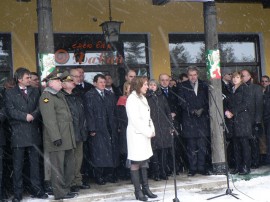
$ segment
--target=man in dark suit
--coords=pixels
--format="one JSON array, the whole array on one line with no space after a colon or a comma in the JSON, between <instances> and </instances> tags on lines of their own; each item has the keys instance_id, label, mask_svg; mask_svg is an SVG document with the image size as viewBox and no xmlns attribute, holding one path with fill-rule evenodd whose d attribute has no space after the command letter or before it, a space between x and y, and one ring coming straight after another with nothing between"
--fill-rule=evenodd
<instances>
[{"instance_id":1,"label":"man in dark suit","mask_svg":"<svg viewBox=\"0 0 270 202\"><path fill-rule=\"evenodd\" d=\"M115 95L116 99L118 99L121 94L121 93L117 87L113 84L113 80L111 76L112 75L107 74L105 75L106 81L105 89L111 92Z\"/></svg>"},{"instance_id":2,"label":"man in dark suit","mask_svg":"<svg viewBox=\"0 0 270 202\"><path fill-rule=\"evenodd\" d=\"M229 131L225 130L226 143L227 157L227 161L230 168L234 168L235 166L235 162L233 148L233 143L232 139L233 133L233 119L228 119L225 115L225 123L228 130ZM222 90L223 106L224 110L229 108L229 103L230 97L232 93L232 88L233 86L231 82L232 80L232 74L229 69L222 69L222 81L221 79L222 85Z\"/></svg>"},{"instance_id":3,"label":"man in dark suit","mask_svg":"<svg viewBox=\"0 0 270 202\"><path fill-rule=\"evenodd\" d=\"M181 110L179 110L178 105L178 99L175 94L177 88L173 88L169 87L170 77L168 74L159 74L159 81L161 90L163 94L166 98L168 102L171 112L171 116L173 120L174 127L176 128L179 133L180 131L179 127L180 123L180 116ZM184 148L183 145L183 141L181 136L174 137L175 141L174 140L175 145L176 159L176 170L177 174L182 171L185 166L186 157L186 153ZM171 174L173 170L173 166L172 155L171 151L169 148L168 158L168 162L169 168L167 171L167 173Z\"/></svg>"},{"instance_id":4,"label":"man in dark suit","mask_svg":"<svg viewBox=\"0 0 270 202\"><path fill-rule=\"evenodd\" d=\"M75 87L72 92L79 95L82 99L84 97L85 93L94 88L94 86L93 85L89 83L84 81L84 70L80 67L75 68L70 70L70 75L73 80L75 84ZM89 182L90 173L92 169L92 167L89 160L90 159L89 148L88 149L89 144L87 142L89 141L89 137L86 138L88 139L84 142L83 147L83 159L81 171L82 175L82 186L85 187L90 187Z\"/></svg>"},{"instance_id":5,"label":"man in dark suit","mask_svg":"<svg viewBox=\"0 0 270 202\"><path fill-rule=\"evenodd\" d=\"M210 135L209 127L208 110L208 86L198 79L198 72L197 67L191 65L188 69L187 73L189 80L182 82L179 87L179 96L183 99L179 100L182 111L182 118L183 136L186 140L186 144L188 160L189 164L189 171L188 176L193 176L197 173L205 175L207 174L206 165L206 157L208 149L207 147L208 143L208 139Z\"/></svg>"},{"instance_id":6,"label":"man in dark suit","mask_svg":"<svg viewBox=\"0 0 270 202\"><path fill-rule=\"evenodd\" d=\"M6 114L3 101L3 96L1 91L0 96L0 202L5 202L8 200L4 199L2 183L3 176L3 160L4 146L6 145L6 141L3 127L3 123L6 118Z\"/></svg>"},{"instance_id":7,"label":"man in dark suit","mask_svg":"<svg viewBox=\"0 0 270 202\"><path fill-rule=\"evenodd\" d=\"M24 154L26 150L29 156L30 166L30 179L32 186L32 193L34 197L45 199L49 196L44 193L41 183L39 167L39 148L42 142L41 139L41 132L39 129L40 116L40 112L38 106L38 102L40 95L38 89L30 86L31 79L29 70L22 67L17 69L14 75L15 80L17 85L13 88L6 91L5 98L5 104L12 131L11 144L13 152L13 164L14 170L13 177L14 197L12 201L15 202L22 200L23 186L22 174L23 175Z\"/></svg>"},{"instance_id":8,"label":"man in dark suit","mask_svg":"<svg viewBox=\"0 0 270 202\"><path fill-rule=\"evenodd\" d=\"M95 87L91 84L85 81L85 77L83 68L79 67L78 67L74 69L72 69L70 70L70 74L73 80L76 85L75 89L73 90L79 92L82 94L84 94L91 89Z\"/></svg>"},{"instance_id":9,"label":"man in dark suit","mask_svg":"<svg viewBox=\"0 0 270 202\"><path fill-rule=\"evenodd\" d=\"M129 69L126 73L125 77L125 81L126 81L131 82L133 78L137 77L136 76L136 74L135 70ZM118 90L120 94L119 96L122 96L123 94L123 87L125 82L124 83L118 86Z\"/></svg>"},{"instance_id":10,"label":"man in dark suit","mask_svg":"<svg viewBox=\"0 0 270 202\"><path fill-rule=\"evenodd\" d=\"M116 102L113 94L105 89L105 77L101 74L97 74L94 78L93 83L94 81L95 88L90 90L85 94L84 101L86 111L85 112L87 119L87 124L89 135L91 136L89 141L90 157L91 163L94 168L94 176L97 184L103 185L107 182L105 181L114 182L117 180L115 170L119 163L118 131L117 130L118 126L117 122L116 109Z\"/></svg>"},{"instance_id":11,"label":"man in dark suit","mask_svg":"<svg viewBox=\"0 0 270 202\"><path fill-rule=\"evenodd\" d=\"M250 96L250 105L249 110L250 108L251 121L253 126L253 130L252 132L253 136L251 140L250 139L251 153L251 167L254 168L258 168L260 163L260 159L259 140L259 136L261 135L262 131L262 127L263 107L263 89L262 87L258 85L253 83L253 78L252 80L251 73L247 70L242 70L241 73L244 84L245 82L249 87L250 92L252 96L251 98Z\"/></svg>"}]
</instances>

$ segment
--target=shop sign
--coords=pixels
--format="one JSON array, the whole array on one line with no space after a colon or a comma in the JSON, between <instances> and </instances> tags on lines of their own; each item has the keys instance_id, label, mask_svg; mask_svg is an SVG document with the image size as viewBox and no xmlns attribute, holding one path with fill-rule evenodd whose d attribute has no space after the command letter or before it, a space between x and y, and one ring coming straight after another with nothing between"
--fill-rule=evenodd
<instances>
[{"instance_id":1,"label":"shop sign","mask_svg":"<svg viewBox=\"0 0 270 202\"><path fill-rule=\"evenodd\" d=\"M117 52L92 52L88 53L80 52L81 56L78 57L77 62L74 53L67 52L67 51L63 49L60 49L55 52L55 60L56 66L76 66L80 64L81 65L113 65L122 64L123 62L123 58L121 55L117 55Z\"/></svg>"}]
</instances>

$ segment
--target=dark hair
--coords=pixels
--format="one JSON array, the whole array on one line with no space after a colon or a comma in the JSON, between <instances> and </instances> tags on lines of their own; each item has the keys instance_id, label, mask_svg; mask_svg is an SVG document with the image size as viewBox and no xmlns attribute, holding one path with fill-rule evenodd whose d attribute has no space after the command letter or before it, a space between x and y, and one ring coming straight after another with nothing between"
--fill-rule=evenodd
<instances>
[{"instance_id":1,"label":"dark hair","mask_svg":"<svg viewBox=\"0 0 270 202\"><path fill-rule=\"evenodd\" d=\"M185 73L183 73L179 75L179 79L182 81L184 77L188 78L188 75Z\"/></svg>"},{"instance_id":2,"label":"dark hair","mask_svg":"<svg viewBox=\"0 0 270 202\"><path fill-rule=\"evenodd\" d=\"M16 86L16 83L13 77L9 77L4 81L3 85L5 89L10 89Z\"/></svg>"},{"instance_id":3,"label":"dark hair","mask_svg":"<svg viewBox=\"0 0 270 202\"><path fill-rule=\"evenodd\" d=\"M128 76L129 72L135 72L136 75L136 71L132 69L130 69L127 71L126 72L125 76Z\"/></svg>"},{"instance_id":4,"label":"dark hair","mask_svg":"<svg viewBox=\"0 0 270 202\"><path fill-rule=\"evenodd\" d=\"M97 82L98 80L98 78L102 78L102 79L106 80L105 76L102 74L99 74L95 75L95 76L93 80L93 82Z\"/></svg>"},{"instance_id":5,"label":"dark hair","mask_svg":"<svg viewBox=\"0 0 270 202\"><path fill-rule=\"evenodd\" d=\"M30 75L34 75L38 77L39 75L35 72L30 72Z\"/></svg>"},{"instance_id":6,"label":"dark hair","mask_svg":"<svg viewBox=\"0 0 270 202\"><path fill-rule=\"evenodd\" d=\"M139 76L135 77L136 78L132 79L130 89L131 92L134 91L138 94L136 95L140 95L141 93L141 89L143 85L146 82L144 81L148 81L148 78L145 76L140 76L138 77Z\"/></svg>"},{"instance_id":7,"label":"dark hair","mask_svg":"<svg viewBox=\"0 0 270 202\"><path fill-rule=\"evenodd\" d=\"M269 81L270 80L269 76L265 75L264 75L260 78L265 78Z\"/></svg>"},{"instance_id":8,"label":"dark hair","mask_svg":"<svg viewBox=\"0 0 270 202\"><path fill-rule=\"evenodd\" d=\"M24 67L20 67L15 71L14 76L15 82L18 83L18 80L24 78L22 77L26 74L30 75L30 71L26 68Z\"/></svg>"},{"instance_id":9,"label":"dark hair","mask_svg":"<svg viewBox=\"0 0 270 202\"><path fill-rule=\"evenodd\" d=\"M107 74L104 75L104 77L108 76L112 78L112 76L111 75L107 73Z\"/></svg>"},{"instance_id":10,"label":"dark hair","mask_svg":"<svg viewBox=\"0 0 270 202\"><path fill-rule=\"evenodd\" d=\"M199 73L199 71L197 66L189 66L187 69L187 74L191 71L196 71L198 75Z\"/></svg>"}]
</instances>

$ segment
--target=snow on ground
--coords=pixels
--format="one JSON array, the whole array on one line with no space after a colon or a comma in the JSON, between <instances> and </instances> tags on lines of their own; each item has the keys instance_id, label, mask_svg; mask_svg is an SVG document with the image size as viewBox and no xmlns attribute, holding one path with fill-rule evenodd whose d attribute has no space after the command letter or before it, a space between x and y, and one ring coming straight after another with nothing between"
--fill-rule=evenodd
<instances>
[{"instance_id":1,"label":"snow on ground","mask_svg":"<svg viewBox=\"0 0 270 202\"><path fill-rule=\"evenodd\" d=\"M263 202L270 202L270 176L264 176L262 177L258 177L247 181L243 180L234 182L234 183L230 182L230 188L233 189L232 193L236 195L239 199L239 200L230 195L226 195L221 197L210 200L206 199L222 194L225 194L227 187L218 187L211 190L206 190L196 189L188 190L180 189L177 193L179 201L184 202L199 202L208 201L219 202L242 201L246 202L250 201ZM167 202L172 201L175 197L175 193L172 191L167 192L165 189L165 193L156 193L158 196L158 200L147 200L150 201L158 201L163 202L161 201ZM101 202L132 202L136 201L134 196L127 196L123 197L119 196L120 197L107 199L95 200L97 202L103 201Z\"/></svg>"}]
</instances>

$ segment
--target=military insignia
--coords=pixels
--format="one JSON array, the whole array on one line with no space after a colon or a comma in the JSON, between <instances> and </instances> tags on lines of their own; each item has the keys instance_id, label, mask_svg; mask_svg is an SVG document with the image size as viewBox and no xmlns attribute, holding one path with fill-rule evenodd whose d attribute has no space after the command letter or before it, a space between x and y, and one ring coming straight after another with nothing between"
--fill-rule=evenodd
<instances>
[{"instance_id":1,"label":"military insignia","mask_svg":"<svg viewBox=\"0 0 270 202\"><path fill-rule=\"evenodd\" d=\"M49 101L48 97L47 99L46 97L43 101L45 102L43 103L48 103Z\"/></svg>"}]
</instances>

